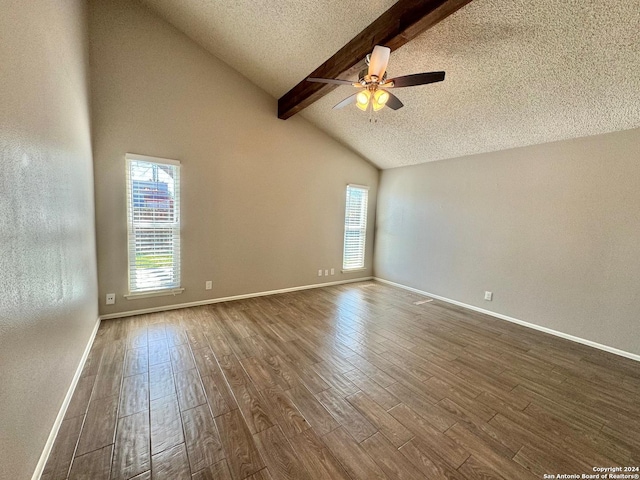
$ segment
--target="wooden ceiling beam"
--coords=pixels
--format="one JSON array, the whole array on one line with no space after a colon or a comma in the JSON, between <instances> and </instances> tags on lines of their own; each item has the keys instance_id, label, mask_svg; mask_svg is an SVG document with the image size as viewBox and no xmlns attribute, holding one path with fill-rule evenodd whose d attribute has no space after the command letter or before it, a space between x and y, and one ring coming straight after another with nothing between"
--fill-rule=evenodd
<instances>
[{"instance_id":1,"label":"wooden ceiling beam","mask_svg":"<svg viewBox=\"0 0 640 480\"><path fill-rule=\"evenodd\" d=\"M395 50L438 23L471 1L472 0L400 0L320 66L278 100L278 118L287 119L321 98L334 89L336 85L309 82L305 79L311 77L334 78L353 73L354 67L362 66L362 61L373 49L374 45L383 45Z\"/></svg>"}]
</instances>

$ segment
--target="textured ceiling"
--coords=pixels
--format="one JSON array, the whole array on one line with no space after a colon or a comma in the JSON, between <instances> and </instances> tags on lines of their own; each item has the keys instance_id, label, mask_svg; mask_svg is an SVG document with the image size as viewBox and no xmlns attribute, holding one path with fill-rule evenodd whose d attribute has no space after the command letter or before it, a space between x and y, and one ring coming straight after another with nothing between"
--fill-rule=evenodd
<instances>
[{"instance_id":1,"label":"textured ceiling","mask_svg":"<svg viewBox=\"0 0 640 480\"><path fill-rule=\"evenodd\" d=\"M278 98L298 83L395 3L395 0L275 0L267 1L245 0L141 0L147 5L210 52Z\"/></svg>"},{"instance_id":2,"label":"textured ceiling","mask_svg":"<svg viewBox=\"0 0 640 480\"><path fill-rule=\"evenodd\" d=\"M352 92L352 87L339 87L300 114L381 168L388 168L640 127L640 0L537 0L475 0L450 17L391 54L389 76L445 69L447 77L443 83L394 90L406 106L398 111L384 109L371 117L352 106L336 112L330 108ZM390 0L294 0L264 3L245 0L143 0L149 6L205 48L279 98L393 4Z\"/></svg>"}]
</instances>

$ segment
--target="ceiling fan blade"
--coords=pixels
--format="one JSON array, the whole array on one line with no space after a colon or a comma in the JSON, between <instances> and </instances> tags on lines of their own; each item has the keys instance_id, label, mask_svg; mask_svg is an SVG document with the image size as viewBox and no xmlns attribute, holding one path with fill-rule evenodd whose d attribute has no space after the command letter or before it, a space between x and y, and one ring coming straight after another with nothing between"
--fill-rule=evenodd
<instances>
[{"instance_id":1,"label":"ceiling fan blade","mask_svg":"<svg viewBox=\"0 0 640 480\"><path fill-rule=\"evenodd\" d=\"M346 106L356 102L358 93L354 93L356 94L351 95L340 102L333 107L333 109L340 109Z\"/></svg>"},{"instance_id":2,"label":"ceiling fan blade","mask_svg":"<svg viewBox=\"0 0 640 480\"><path fill-rule=\"evenodd\" d=\"M389 94L389 98L387 102L386 101L386 106L392 109L393 110L397 110L403 107L404 106L400 99L390 92L386 92Z\"/></svg>"},{"instance_id":3,"label":"ceiling fan blade","mask_svg":"<svg viewBox=\"0 0 640 480\"><path fill-rule=\"evenodd\" d=\"M384 88L392 88L392 87L389 83L393 82L393 89L394 88L422 85L444 81L446 72L442 71L435 72L421 73L402 76L387 80Z\"/></svg>"},{"instance_id":4,"label":"ceiling fan blade","mask_svg":"<svg viewBox=\"0 0 640 480\"><path fill-rule=\"evenodd\" d=\"M387 67L391 52L390 48L378 45L376 45L370 57L368 73L371 76L376 75L380 79L382 79Z\"/></svg>"},{"instance_id":5,"label":"ceiling fan blade","mask_svg":"<svg viewBox=\"0 0 640 480\"><path fill-rule=\"evenodd\" d=\"M321 83L333 84L342 85L354 85L355 82L347 80L338 79L334 79L316 78L310 77L305 80L312 82Z\"/></svg>"}]
</instances>

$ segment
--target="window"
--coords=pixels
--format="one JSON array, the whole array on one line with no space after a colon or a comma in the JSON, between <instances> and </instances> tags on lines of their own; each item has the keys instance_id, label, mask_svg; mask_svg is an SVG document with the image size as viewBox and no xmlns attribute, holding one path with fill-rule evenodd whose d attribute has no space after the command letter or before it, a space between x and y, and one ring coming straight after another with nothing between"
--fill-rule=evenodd
<instances>
[{"instance_id":1,"label":"window","mask_svg":"<svg viewBox=\"0 0 640 480\"><path fill-rule=\"evenodd\" d=\"M128 228L129 284L129 291L132 296L153 292L180 293L180 230L180 162L138 155L127 154L127 206Z\"/></svg>"},{"instance_id":2,"label":"window","mask_svg":"<svg viewBox=\"0 0 640 480\"><path fill-rule=\"evenodd\" d=\"M368 187L353 185L348 185L346 192L345 227L344 239L343 270L349 270L360 269L364 268L366 236L367 207L368 197Z\"/></svg>"}]
</instances>

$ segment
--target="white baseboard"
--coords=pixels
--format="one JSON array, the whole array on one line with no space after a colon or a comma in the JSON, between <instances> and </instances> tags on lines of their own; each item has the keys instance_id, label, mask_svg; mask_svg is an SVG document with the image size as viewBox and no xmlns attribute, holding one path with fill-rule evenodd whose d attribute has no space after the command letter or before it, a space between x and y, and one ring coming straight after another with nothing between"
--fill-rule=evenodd
<instances>
[{"instance_id":1,"label":"white baseboard","mask_svg":"<svg viewBox=\"0 0 640 480\"><path fill-rule=\"evenodd\" d=\"M359 282L372 280L374 277L363 277L354 279L343 280L325 283L299 286L275 290L252 293L191 302L134 310L103 315L99 316L101 320L119 318L143 314L205 305L224 302L264 296L303 290L312 289L343 284Z\"/></svg>"},{"instance_id":2,"label":"white baseboard","mask_svg":"<svg viewBox=\"0 0 640 480\"><path fill-rule=\"evenodd\" d=\"M561 332L508 316L444 297L401 284L387 280L374 276L374 280L439 300L485 314L520 325L556 336L565 339L589 346L617 355L631 359L636 361L640 361L640 355L628 352L592 341Z\"/></svg>"},{"instance_id":3,"label":"white baseboard","mask_svg":"<svg viewBox=\"0 0 640 480\"><path fill-rule=\"evenodd\" d=\"M92 346L100 324L100 318L98 317L75 373L66 395L61 406L48 438L46 442L34 472L32 476L32 480L39 480L42 474L56 438L62 422L64 418L87 359Z\"/></svg>"}]
</instances>

